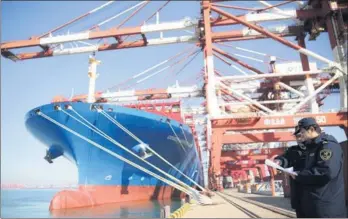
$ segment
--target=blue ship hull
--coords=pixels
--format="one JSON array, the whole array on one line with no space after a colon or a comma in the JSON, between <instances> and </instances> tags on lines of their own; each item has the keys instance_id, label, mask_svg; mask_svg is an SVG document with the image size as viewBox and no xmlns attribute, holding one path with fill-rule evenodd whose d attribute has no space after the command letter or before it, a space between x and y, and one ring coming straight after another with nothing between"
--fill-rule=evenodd
<instances>
[{"instance_id":1,"label":"blue ship hull","mask_svg":"<svg viewBox=\"0 0 348 219\"><path fill-rule=\"evenodd\" d=\"M116 141L140 156L144 156L144 152L137 141L108 118L93 108L93 104L78 102L65 102L45 105L29 111L26 116L26 127L32 134L48 147L46 159L50 161L59 156L63 156L75 163L78 169L78 185L89 186L96 188L103 186L119 186L121 195L131 195L134 188L140 192L139 187L146 191L150 191L154 188L168 187L168 185L96 147L87 141L60 127L37 113L38 111L79 134L109 150L161 176L165 176L150 166L119 147L104 137L77 121L72 116L85 123L83 118ZM105 104L94 104L102 107L106 113L177 168L203 187L203 175L202 168L191 129L186 125L159 115L135 109ZM164 171L174 176L189 185L194 187L194 184L156 156L146 151L147 161ZM128 197L123 200L133 200L142 199L146 196L139 195L135 197ZM65 108L69 104L74 111ZM62 110L67 111L70 115L65 114ZM77 116L76 111L82 118ZM60 106L62 111L56 107Z\"/></svg>"}]
</instances>

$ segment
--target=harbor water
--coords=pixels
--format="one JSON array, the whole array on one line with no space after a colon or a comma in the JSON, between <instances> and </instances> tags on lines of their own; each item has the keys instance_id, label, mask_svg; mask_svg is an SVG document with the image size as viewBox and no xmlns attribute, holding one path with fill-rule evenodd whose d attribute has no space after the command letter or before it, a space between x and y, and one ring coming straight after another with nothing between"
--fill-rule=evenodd
<instances>
[{"instance_id":1,"label":"harbor water","mask_svg":"<svg viewBox=\"0 0 348 219\"><path fill-rule=\"evenodd\" d=\"M171 211L174 211L180 207L180 200L143 201L118 203L85 208L62 210L50 212L49 207L50 201L59 190L53 189L22 189L18 190L12 189L1 189L1 218L35 218L78 217L88 217L111 218L160 218L160 209L165 205L171 205Z\"/></svg>"}]
</instances>

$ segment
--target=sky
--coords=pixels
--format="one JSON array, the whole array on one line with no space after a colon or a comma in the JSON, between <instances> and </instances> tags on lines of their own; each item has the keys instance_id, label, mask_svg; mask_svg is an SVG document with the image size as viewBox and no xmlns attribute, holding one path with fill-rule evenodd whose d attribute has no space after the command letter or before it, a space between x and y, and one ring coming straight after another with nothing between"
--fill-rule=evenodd
<instances>
[{"instance_id":1,"label":"sky","mask_svg":"<svg viewBox=\"0 0 348 219\"><path fill-rule=\"evenodd\" d=\"M59 95L69 97L73 94L84 94L88 92L88 54L78 54L80 55L61 56L15 62L1 57L1 183L52 184L77 183L77 168L63 157L56 159L53 164L49 164L44 159L46 148L25 129L24 118L26 112L38 106L50 103L54 96ZM33 36L38 36L58 26L103 4L101 1L69 1L64 2L34 1L6 1L1 3L1 41L23 40ZM97 71L100 75L96 83L96 90L105 90L154 65L168 58L185 49L190 48L193 44L176 44L171 45L112 51L97 53L97 59L101 61ZM195 76L203 66L203 56L201 52L194 60L176 75L179 70L184 66L185 62L178 66L174 72L164 72L139 85L132 87L136 89L155 88L165 88L174 84L178 81L180 85L185 86L197 84L201 85L201 81L196 81ZM257 41L234 42L230 45L251 49L295 61L299 61L299 55L291 49L270 40L259 40ZM59 32L59 34L82 31L137 3L129 2L116 2L106 9L80 21L76 24ZM179 20L188 16L192 18L199 17L199 2L172 2L160 13L160 22ZM307 48L319 54L332 60L332 54L328 40L327 34L323 33L316 41L307 42ZM163 3L158 1L143 9L141 14L128 22L124 26L134 26L138 25ZM325 110L338 107L339 101L336 94L326 99ZM215 67L228 75L238 74L224 64L215 59ZM115 26L126 17L124 16L101 27L104 30ZM243 59L242 60L266 72L266 65ZM338 140L346 140L343 131L338 129L327 129L336 132ZM188 32L181 31L173 33L164 33L165 37L173 34L188 35ZM247 6L260 6L255 2L242 2ZM159 33L147 35L150 39L159 37ZM219 47L232 53L234 51L225 47ZM22 51L36 51L33 47ZM269 27L277 23L268 23ZM287 38L293 42L293 38ZM152 19L150 23L156 22ZM108 39L109 43L114 41ZM318 63L319 67L323 65Z\"/></svg>"}]
</instances>

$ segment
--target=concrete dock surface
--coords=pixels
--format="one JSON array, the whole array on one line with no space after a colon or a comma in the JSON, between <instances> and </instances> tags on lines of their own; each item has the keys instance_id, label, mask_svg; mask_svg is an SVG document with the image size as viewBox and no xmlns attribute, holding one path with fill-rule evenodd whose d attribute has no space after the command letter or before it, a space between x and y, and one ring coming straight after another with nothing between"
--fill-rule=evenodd
<instances>
[{"instance_id":1,"label":"concrete dock surface","mask_svg":"<svg viewBox=\"0 0 348 219\"><path fill-rule=\"evenodd\" d=\"M192 204L189 210L185 213L184 218L286 218L295 217L295 213L292 208L291 210L290 201L288 198L280 197L275 197L264 195L252 194L240 193L235 189L230 189L222 191L223 193L216 192L212 198L214 204L204 206L196 204ZM244 200L251 200L252 203L247 202ZM260 206L254 204L259 204L263 206ZM242 198L242 200L237 198ZM274 211L268 210L270 209Z\"/></svg>"}]
</instances>

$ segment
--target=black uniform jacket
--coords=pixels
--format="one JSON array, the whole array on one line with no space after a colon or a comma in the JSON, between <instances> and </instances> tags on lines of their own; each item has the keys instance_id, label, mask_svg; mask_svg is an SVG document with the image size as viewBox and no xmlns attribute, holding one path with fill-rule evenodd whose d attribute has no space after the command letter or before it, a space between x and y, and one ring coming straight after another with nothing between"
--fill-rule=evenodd
<instances>
[{"instance_id":1,"label":"black uniform jacket","mask_svg":"<svg viewBox=\"0 0 348 219\"><path fill-rule=\"evenodd\" d=\"M341 217L345 218L347 216L345 200L343 168L343 162L344 160L342 150L340 145L335 138L322 132L318 137L313 140L310 144L306 145L305 161L303 170L299 172L297 177L295 178L295 182L300 184L302 188L302 193L299 201L302 209L306 215L306 217Z\"/></svg>"},{"instance_id":2,"label":"black uniform jacket","mask_svg":"<svg viewBox=\"0 0 348 219\"><path fill-rule=\"evenodd\" d=\"M276 157L275 159L280 160L281 162L281 166L285 168L292 167L294 168L294 171L298 171L298 172L304 169L306 157L304 148L302 148L296 145L297 146L292 146L288 148L284 154ZM302 195L302 185L290 178L290 193L291 206L294 210L300 208L300 199Z\"/></svg>"}]
</instances>

